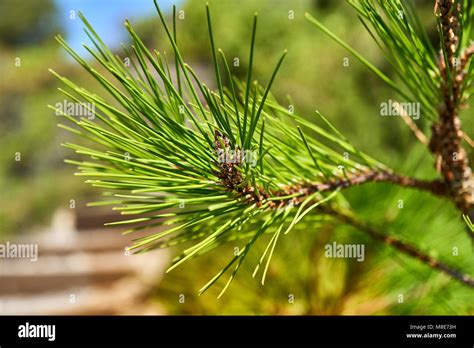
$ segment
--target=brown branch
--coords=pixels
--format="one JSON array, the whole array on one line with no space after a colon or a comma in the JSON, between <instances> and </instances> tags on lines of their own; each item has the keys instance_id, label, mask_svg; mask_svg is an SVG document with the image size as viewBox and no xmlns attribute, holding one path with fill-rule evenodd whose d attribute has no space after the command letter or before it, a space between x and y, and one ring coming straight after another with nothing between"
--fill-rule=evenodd
<instances>
[{"instance_id":1,"label":"brown branch","mask_svg":"<svg viewBox=\"0 0 474 348\"><path fill-rule=\"evenodd\" d=\"M333 178L323 182L304 182L287 186L279 190L267 191L261 188L256 188L248 184L244 185L244 180L239 170L241 165L239 156L231 162L219 160L219 156L224 152L230 149L232 146L228 137L215 129L214 139L214 143L216 154L218 158L217 164L219 169L215 174L220 179L221 183L228 191L232 191L251 202L261 206L264 200L273 197L283 197L280 201L272 200L269 204L270 208L281 207L290 204L297 205L303 201L306 197L316 192L329 192L373 182L384 182L399 185L403 187L412 188L429 192L438 196L445 196L449 193L444 182L439 180L422 180L394 173L388 170L372 170L368 169L354 173L348 172L342 177ZM295 196L290 199L285 199L286 196ZM238 152L238 148L233 149ZM299 194L296 198L295 194Z\"/></svg>"},{"instance_id":2,"label":"brown branch","mask_svg":"<svg viewBox=\"0 0 474 348\"><path fill-rule=\"evenodd\" d=\"M472 189L474 183L466 152L461 145L463 134L458 114L459 108L462 102L462 90L467 66L474 53L472 48L466 50L458 65L456 55L458 44L459 18L461 14L461 4L456 0L437 0L435 10L441 18L441 28L444 40L442 44L447 56L445 61L443 52L440 56L441 88L443 102L439 109L439 120L432 128L432 135L428 145L430 149L436 156L444 180L424 181L382 170L368 170L357 173L346 173L345 177L332 179L325 182L291 185L277 191L269 191L246 184L239 170L240 163L218 163L219 169L216 174L225 188L250 202L261 206L265 201L271 209L291 204L298 205L312 193L332 191L372 182L385 182L407 187L428 191L436 195L451 196L459 209L464 212L473 214L474 200ZM474 278L424 253L412 245L394 237L386 235L369 225L348 214L336 210L327 205L317 207L323 212L334 216L342 222L349 224L364 232L374 239L392 247L399 251L416 259L434 269L442 272L466 285L474 288ZM228 149L231 145L228 138L216 130L214 139L216 152ZM422 142L426 142L416 125L412 124L411 128ZM269 198L282 197L278 202Z\"/></svg>"},{"instance_id":3,"label":"brown branch","mask_svg":"<svg viewBox=\"0 0 474 348\"><path fill-rule=\"evenodd\" d=\"M238 196L245 198L248 202L261 206L265 201L271 210L291 204L295 206L301 204L308 195L318 192L332 191L371 182L386 182L428 191L437 195L443 195L447 193L446 185L440 181L424 181L386 171L367 170L356 174L347 173L345 177L330 180L320 183L305 183L297 185L291 185L277 191L266 191L262 188L255 188L244 181L238 167L242 164L238 162L230 163L218 161L219 170L215 173L225 188ZM318 207L320 211L334 216L343 222L350 224L366 233L374 239L391 246L403 253L413 257L434 269L438 270L469 286L474 288L474 279L420 251L415 247L391 236L387 236L382 233L347 214L342 213L325 205ZM216 129L214 143L217 155L231 147L230 140ZM279 196L282 200L268 200Z\"/></svg>"},{"instance_id":4,"label":"brown branch","mask_svg":"<svg viewBox=\"0 0 474 348\"><path fill-rule=\"evenodd\" d=\"M408 243L394 237L386 235L375 228L359 220L353 216L336 210L326 206L319 209L323 212L334 216L340 221L351 225L364 232L374 239L392 247L403 253L412 257L425 264L431 268L442 272L456 280L470 287L474 287L474 278L469 275L463 273L457 269L442 262L434 258L419 250L414 246Z\"/></svg>"},{"instance_id":5,"label":"brown branch","mask_svg":"<svg viewBox=\"0 0 474 348\"><path fill-rule=\"evenodd\" d=\"M442 32L444 40L439 62L440 67L442 103L439 109L439 121L432 126L432 134L429 145L430 151L436 155L436 167L440 170L449 189L449 193L459 210L468 214L474 214L474 181L467 154L461 144L463 133L458 113L462 102L462 90L468 64L474 53L472 46L465 51L460 60L457 59L459 20L462 13L461 3L456 0L438 0L436 8L437 14L440 18ZM447 54L445 60L443 51Z\"/></svg>"},{"instance_id":6,"label":"brown branch","mask_svg":"<svg viewBox=\"0 0 474 348\"><path fill-rule=\"evenodd\" d=\"M324 183L311 184L308 188L310 194L317 191L325 192L323 191L333 191L335 190L359 185L372 182L384 182L398 185L409 188L413 188L430 192L435 195L442 196L447 194L446 186L442 181L436 180L431 181L421 180L387 171L380 171L372 170L356 174L350 174L345 178L332 179Z\"/></svg>"}]
</instances>

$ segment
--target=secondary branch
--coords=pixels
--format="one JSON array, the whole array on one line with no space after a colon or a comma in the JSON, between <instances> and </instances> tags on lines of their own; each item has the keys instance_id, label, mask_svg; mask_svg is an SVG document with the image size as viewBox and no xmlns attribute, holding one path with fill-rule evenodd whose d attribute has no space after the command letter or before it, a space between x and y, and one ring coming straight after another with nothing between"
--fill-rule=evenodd
<instances>
[{"instance_id":1,"label":"secondary branch","mask_svg":"<svg viewBox=\"0 0 474 348\"><path fill-rule=\"evenodd\" d=\"M332 179L326 182L322 183L311 184L308 188L311 193L318 191L333 191L339 188L346 188L372 182L385 182L394 184L409 188L413 188L430 192L435 195L443 196L447 194L447 189L443 181L437 180L427 181L429 180L421 180L387 171L382 171L371 170L361 173L350 175L344 178Z\"/></svg>"},{"instance_id":2,"label":"secondary branch","mask_svg":"<svg viewBox=\"0 0 474 348\"><path fill-rule=\"evenodd\" d=\"M363 232L367 234L374 239L379 241L396 249L402 253L413 257L431 268L442 272L456 280L470 287L474 287L474 279L469 275L463 273L457 269L442 262L428 255L414 246L395 237L386 235L375 228L359 220L353 216L333 209L326 206L320 209L321 211L334 216L340 221L351 225Z\"/></svg>"}]
</instances>

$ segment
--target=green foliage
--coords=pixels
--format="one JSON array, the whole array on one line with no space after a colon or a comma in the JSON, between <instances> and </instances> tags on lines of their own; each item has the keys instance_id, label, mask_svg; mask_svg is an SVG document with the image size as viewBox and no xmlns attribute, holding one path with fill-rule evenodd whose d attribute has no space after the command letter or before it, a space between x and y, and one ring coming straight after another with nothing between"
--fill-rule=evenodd
<instances>
[{"instance_id":1,"label":"green foliage","mask_svg":"<svg viewBox=\"0 0 474 348\"><path fill-rule=\"evenodd\" d=\"M51 38L53 33L57 32L58 26L56 19L56 7L53 0L48 0L41 1L33 0L27 0L19 2L14 0L2 0L0 3L0 45L9 46L19 46L30 45L44 42Z\"/></svg>"}]
</instances>

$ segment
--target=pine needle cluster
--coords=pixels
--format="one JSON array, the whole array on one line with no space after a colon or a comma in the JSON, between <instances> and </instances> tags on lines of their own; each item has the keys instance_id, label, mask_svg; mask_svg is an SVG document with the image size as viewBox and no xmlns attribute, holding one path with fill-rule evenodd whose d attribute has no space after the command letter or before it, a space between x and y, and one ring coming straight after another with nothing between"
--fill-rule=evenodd
<instances>
[{"instance_id":1,"label":"pine needle cluster","mask_svg":"<svg viewBox=\"0 0 474 348\"><path fill-rule=\"evenodd\" d=\"M221 293L225 291L253 246L264 235L269 236L269 241L255 268L254 276L260 272L263 284L276 246L284 237L286 243L291 243L287 236L303 219L306 226L332 219L358 227L374 238L420 260L470 286L474 286L474 281L454 268L428 256L413 246L384 234L356 217L343 194L345 188L370 182L385 182L430 192L444 199L452 198L463 213L469 214L473 206L472 193L467 189L472 176L466 154L461 145L462 133L457 111L461 105L466 104L471 90L473 49L467 37L472 31L473 8L470 1L440 1L437 11L441 41L441 56L428 38L410 1L349 1L402 82L391 79L313 17L306 15L310 21L344 47L405 99L421 103L424 116L434 124L430 149L440 158L441 178L432 181L416 179L398 173L357 149L319 112L309 117L303 117L281 105L271 94L271 87L284 60L286 51L274 62L275 68L265 87L257 83L252 69L257 29L257 14L253 21L246 82L233 78L226 55L215 45L209 6L207 12L210 50L217 90L210 89L185 61L178 48L175 9L171 26L155 2L160 21L173 49L174 70L166 53L148 49L127 20L125 25L132 42L131 48L124 47L125 55L131 59L133 69L107 47L85 18L80 15L93 47L84 46L94 58L100 69L74 52L62 37L57 38L67 51L103 88L104 94L97 95L53 71L64 84L63 94L71 101L94 106L95 120L62 114L69 122L61 127L88 140L91 145L63 144L88 159L83 161L66 161L79 167L77 175L86 177L86 182L104 190L105 199L90 205L111 205L130 219L109 224L129 226L125 233L146 232L146 236L136 239L130 249L138 252L184 244L187 248L174 259L169 271L228 242L242 244L234 256L200 291L205 291L226 273L231 274ZM447 159L456 150L462 160L452 162ZM230 160L221 153L240 154Z\"/></svg>"}]
</instances>

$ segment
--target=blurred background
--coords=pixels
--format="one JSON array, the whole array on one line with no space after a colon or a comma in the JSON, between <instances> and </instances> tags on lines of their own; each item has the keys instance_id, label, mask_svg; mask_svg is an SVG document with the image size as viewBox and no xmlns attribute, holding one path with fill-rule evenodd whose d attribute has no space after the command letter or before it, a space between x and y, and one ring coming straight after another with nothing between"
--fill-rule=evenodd
<instances>
[{"instance_id":1,"label":"blurred background","mask_svg":"<svg viewBox=\"0 0 474 348\"><path fill-rule=\"evenodd\" d=\"M171 51L158 19L152 0L119 1L67 0L1 0L0 10L0 241L18 243L36 243L39 247L39 259L36 263L23 259L0 259L0 313L11 314L341 314L474 314L474 291L366 237L350 227L330 223L290 235L279 245L273 258L265 286L250 276L260 252L254 252L223 298L217 299L219 285L200 297L197 292L232 256L232 246L189 263L167 275L163 275L175 250L158 251L143 255L129 255L124 249L130 240L120 234L120 229L104 228L103 224L118 218L110 208L87 208L85 203L96 200L100 193L73 175L75 168L64 163L64 158L76 158L73 153L59 145L66 141L78 141L73 135L58 128L59 118L46 106L65 100L58 90L58 81L48 72L50 68L84 86L95 88L89 76L66 55L54 38L59 33L84 57L91 58L80 44L89 42L77 14L81 10L107 44L123 56L119 43L129 44L123 24L128 17L149 48ZM426 178L435 177L432 155L417 141L400 117L379 117L380 103L397 97L354 58L305 20L304 13L309 12L364 55L385 73L392 77L390 68L352 9L343 1L317 0L220 0L210 1L216 43L231 61L240 61L231 71L238 77L246 76L253 13L259 12L254 74L262 84L266 83L281 52L287 48L289 52L272 91L282 104L311 119L317 109L360 149L402 173ZM473 246L467 237L460 216L451 205L427 195L381 184L349 189L346 194L353 207L362 217L411 242L454 265L474 274ZM185 58L211 85L213 81L204 0L163 0L158 2L168 16L176 3L178 14L178 43ZM329 259L324 256L324 245L334 242L366 244L366 261L361 263L351 259ZM418 12L432 40L437 40L432 1L415 1ZM464 129L473 134L472 110L465 110L462 116ZM426 130L430 125L420 118L417 126Z\"/></svg>"}]
</instances>

